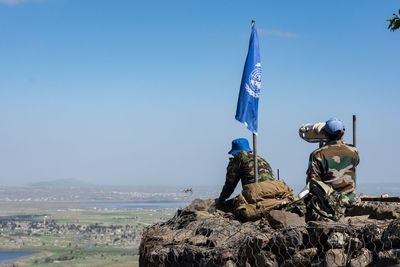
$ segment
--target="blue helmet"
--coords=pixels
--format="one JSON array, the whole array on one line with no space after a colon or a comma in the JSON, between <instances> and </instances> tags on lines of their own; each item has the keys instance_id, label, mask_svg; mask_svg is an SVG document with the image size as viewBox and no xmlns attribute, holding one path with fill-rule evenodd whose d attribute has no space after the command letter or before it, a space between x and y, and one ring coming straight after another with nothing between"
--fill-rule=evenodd
<instances>
[{"instance_id":1,"label":"blue helmet","mask_svg":"<svg viewBox=\"0 0 400 267\"><path fill-rule=\"evenodd\" d=\"M242 151L251 152L253 151L250 149L248 140L245 138L237 138L239 139L234 139L232 142L232 148L228 153L232 155L235 155Z\"/></svg>"},{"instance_id":2,"label":"blue helmet","mask_svg":"<svg viewBox=\"0 0 400 267\"><path fill-rule=\"evenodd\" d=\"M332 118L327 121L324 128L327 133L332 135L340 133L345 131L345 128L342 121L336 118Z\"/></svg>"}]
</instances>

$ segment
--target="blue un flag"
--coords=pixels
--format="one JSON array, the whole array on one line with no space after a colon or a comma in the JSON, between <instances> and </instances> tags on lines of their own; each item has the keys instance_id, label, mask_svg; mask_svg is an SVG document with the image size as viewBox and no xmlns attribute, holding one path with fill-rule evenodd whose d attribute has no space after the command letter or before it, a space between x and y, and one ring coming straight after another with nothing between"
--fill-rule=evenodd
<instances>
[{"instance_id":1,"label":"blue un flag","mask_svg":"<svg viewBox=\"0 0 400 267\"><path fill-rule=\"evenodd\" d=\"M249 47L247 56L243 72L237 106L236 114L235 118L240 122L244 123L249 130L254 133L257 133L258 127L258 103L260 94L261 84L261 65L259 47L257 31L253 22L252 30L249 43Z\"/></svg>"}]
</instances>

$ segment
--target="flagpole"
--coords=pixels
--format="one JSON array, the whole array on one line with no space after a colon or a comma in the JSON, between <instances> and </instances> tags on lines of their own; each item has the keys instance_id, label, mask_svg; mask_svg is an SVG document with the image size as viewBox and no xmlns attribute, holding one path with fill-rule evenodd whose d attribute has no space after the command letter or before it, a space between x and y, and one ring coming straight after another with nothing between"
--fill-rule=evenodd
<instances>
[{"instance_id":1,"label":"flagpole","mask_svg":"<svg viewBox=\"0 0 400 267\"><path fill-rule=\"evenodd\" d=\"M257 137L256 133L253 133L253 151L254 169L254 174L255 182L258 183L258 169L257 152ZM254 21L256 20L252 20L251 23L251 27L254 27L256 22Z\"/></svg>"},{"instance_id":2,"label":"flagpole","mask_svg":"<svg viewBox=\"0 0 400 267\"><path fill-rule=\"evenodd\" d=\"M255 182L258 183L258 169L257 152L257 136L254 132L253 134L253 152L254 168L254 174Z\"/></svg>"},{"instance_id":3,"label":"flagpole","mask_svg":"<svg viewBox=\"0 0 400 267\"><path fill-rule=\"evenodd\" d=\"M356 147L356 115L353 115L352 119L353 133L353 146ZM356 190L357 187L357 182L356 167L354 167L354 186Z\"/></svg>"}]
</instances>

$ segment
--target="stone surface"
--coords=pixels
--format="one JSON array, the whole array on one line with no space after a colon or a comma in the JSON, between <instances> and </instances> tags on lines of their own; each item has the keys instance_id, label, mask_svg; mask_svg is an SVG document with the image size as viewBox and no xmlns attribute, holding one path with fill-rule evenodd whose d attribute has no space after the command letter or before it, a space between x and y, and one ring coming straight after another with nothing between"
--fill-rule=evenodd
<instances>
[{"instance_id":1,"label":"stone surface","mask_svg":"<svg viewBox=\"0 0 400 267\"><path fill-rule=\"evenodd\" d=\"M309 248L297 252L292 256L288 259L284 260L284 261L281 266L282 267L289 267L306 266L310 266L311 263L314 258L317 254L318 251L317 248Z\"/></svg>"},{"instance_id":2,"label":"stone surface","mask_svg":"<svg viewBox=\"0 0 400 267\"><path fill-rule=\"evenodd\" d=\"M325 266L328 267L341 267L346 266L347 256L346 251L345 253L344 249L331 249L325 252Z\"/></svg>"},{"instance_id":3,"label":"stone surface","mask_svg":"<svg viewBox=\"0 0 400 267\"><path fill-rule=\"evenodd\" d=\"M382 236L382 241L385 248L400 248L400 221L392 221L383 233Z\"/></svg>"},{"instance_id":4,"label":"stone surface","mask_svg":"<svg viewBox=\"0 0 400 267\"><path fill-rule=\"evenodd\" d=\"M356 205L350 210L346 214L346 216L353 216L368 215L370 219L384 220L391 219L400 219L400 203L392 202L393 203L387 202L361 202Z\"/></svg>"},{"instance_id":5,"label":"stone surface","mask_svg":"<svg viewBox=\"0 0 400 267\"><path fill-rule=\"evenodd\" d=\"M252 266L357 266L390 266L400 263L400 219L386 219L382 220L368 219L366 214L356 217L347 217L339 222L309 222L305 224L302 218L295 214L279 211L272 211L268 217L254 222L243 222L227 209L223 211L216 208L213 200L201 200L197 199L186 208L178 211L172 219L148 227L144 230L139 250L141 267L181 266L186 267L193 266L206 267L223 266L227 267ZM364 209L374 210L376 206L369 207L364 205Z\"/></svg>"},{"instance_id":6,"label":"stone surface","mask_svg":"<svg viewBox=\"0 0 400 267\"><path fill-rule=\"evenodd\" d=\"M390 250L378 252L378 263L374 266L393 266L400 263L400 249L390 249Z\"/></svg>"},{"instance_id":7,"label":"stone surface","mask_svg":"<svg viewBox=\"0 0 400 267\"><path fill-rule=\"evenodd\" d=\"M351 262L351 267L366 267L370 265L373 261L373 252L365 248L362 248L359 255L355 258L351 259L350 264Z\"/></svg>"},{"instance_id":8,"label":"stone surface","mask_svg":"<svg viewBox=\"0 0 400 267\"><path fill-rule=\"evenodd\" d=\"M348 243L349 237L346 233L334 232L333 232L328 236L327 243L328 245L333 248L344 248L346 247Z\"/></svg>"},{"instance_id":9,"label":"stone surface","mask_svg":"<svg viewBox=\"0 0 400 267\"><path fill-rule=\"evenodd\" d=\"M285 211L277 210L273 210L267 215L267 219L271 227L275 229L279 228L290 227L305 227L306 225L304 217L301 217L297 214Z\"/></svg>"}]
</instances>

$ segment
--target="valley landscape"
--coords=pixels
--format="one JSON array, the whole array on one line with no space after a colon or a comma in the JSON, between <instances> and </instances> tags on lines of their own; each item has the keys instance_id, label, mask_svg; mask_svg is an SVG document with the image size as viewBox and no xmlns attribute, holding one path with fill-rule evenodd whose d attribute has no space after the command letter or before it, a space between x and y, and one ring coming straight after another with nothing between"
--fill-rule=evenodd
<instances>
[{"instance_id":1,"label":"valley landscape","mask_svg":"<svg viewBox=\"0 0 400 267\"><path fill-rule=\"evenodd\" d=\"M130 187L98 186L85 184L75 180L62 180L54 182L33 184L28 186L10 187L1 187L0 206L0 253L7 254L18 252L23 253L21 257L0 262L0 266L41 266L138 266L138 249L143 228L160 221L164 221L174 216L177 209L182 208L195 197L206 197L216 193L208 191L204 188L199 190L194 194L185 193L183 189L178 187L163 188L149 187Z\"/></svg>"}]
</instances>

